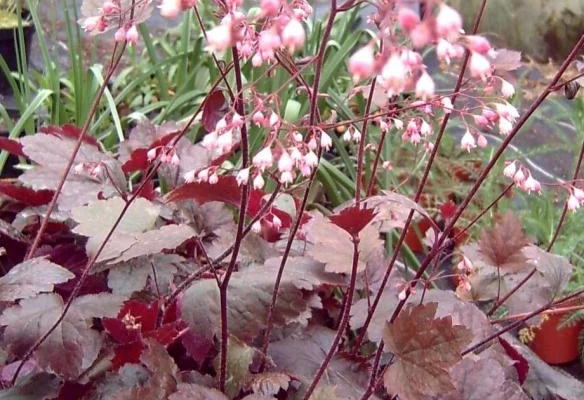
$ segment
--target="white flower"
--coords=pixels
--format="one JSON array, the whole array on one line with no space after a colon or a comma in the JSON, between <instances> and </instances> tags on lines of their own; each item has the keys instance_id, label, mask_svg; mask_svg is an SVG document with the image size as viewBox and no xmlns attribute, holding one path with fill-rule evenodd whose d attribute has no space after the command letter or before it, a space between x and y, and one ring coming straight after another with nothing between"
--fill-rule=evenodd
<instances>
[{"instance_id":1,"label":"white flower","mask_svg":"<svg viewBox=\"0 0 584 400\"><path fill-rule=\"evenodd\" d=\"M240 186L242 185L246 185L247 184L249 180L250 168L247 168L240 170L236 177L237 184Z\"/></svg>"},{"instance_id":2,"label":"white flower","mask_svg":"<svg viewBox=\"0 0 584 400\"><path fill-rule=\"evenodd\" d=\"M272 166L273 162L273 156L270 147L266 147L261 150L254 156L252 161L255 166L262 172L263 172L268 168Z\"/></svg>"}]
</instances>

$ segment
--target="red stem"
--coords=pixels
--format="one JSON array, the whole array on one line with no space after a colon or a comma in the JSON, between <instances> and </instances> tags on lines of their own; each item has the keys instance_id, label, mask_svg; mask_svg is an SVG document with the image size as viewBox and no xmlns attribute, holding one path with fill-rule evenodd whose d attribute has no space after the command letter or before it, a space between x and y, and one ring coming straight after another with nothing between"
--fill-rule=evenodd
<instances>
[{"instance_id":1,"label":"red stem","mask_svg":"<svg viewBox=\"0 0 584 400\"><path fill-rule=\"evenodd\" d=\"M269 344L270 333L273 326L273 319L281 282L286 263L290 253L294 239L301 223L308 200L311 187L316 175L317 167L313 170L304 193L301 205L293 226L290 231L288 240L284 251L275 282L268 314L266 326L264 333L262 349L262 354L266 355ZM316 60L315 71L315 76L311 93L311 98L309 122L309 127L313 129L318 117L318 95L325 50L333 25L337 10L336 0L331 0L331 10ZM322 153L322 149L319 142L318 149L318 159L320 160Z\"/></svg>"},{"instance_id":2,"label":"red stem","mask_svg":"<svg viewBox=\"0 0 584 400\"><path fill-rule=\"evenodd\" d=\"M221 320L221 332L220 373L219 386L221 391L225 392L227 354L228 340L229 333L227 315L227 295L229 282L235 267L243 237L245 222L246 211L248 202L249 184L244 184L242 190L236 236L230 261L221 285L219 288L220 294ZM245 112L243 94L243 88L242 75L240 65L239 54L236 46L232 46L232 50L234 69L237 91L237 96L235 104L236 111L245 119ZM249 151L247 131L247 125L243 124L241 128L242 169L249 167Z\"/></svg>"},{"instance_id":3,"label":"red stem","mask_svg":"<svg viewBox=\"0 0 584 400\"><path fill-rule=\"evenodd\" d=\"M346 297L345 305L339 326L337 329L334 339L324 360L317 371L311 384L304 395L303 400L309 400L311 396L327 368L335 353L346 328L348 324L351 307L356 284L357 270L359 259L359 252L358 248L359 242L359 237L353 237L353 251L352 266L350 282Z\"/></svg>"}]
</instances>

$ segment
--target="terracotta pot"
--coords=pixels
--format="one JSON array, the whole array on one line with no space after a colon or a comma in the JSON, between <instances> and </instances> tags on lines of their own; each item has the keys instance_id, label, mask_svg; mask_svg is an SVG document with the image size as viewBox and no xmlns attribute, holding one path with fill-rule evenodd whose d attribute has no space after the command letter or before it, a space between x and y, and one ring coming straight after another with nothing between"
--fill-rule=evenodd
<instances>
[{"instance_id":1,"label":"terracotta pot","mask_svg":"<svg viewBox=\"0 0 584 400\"><path fill-rule=\"evenodd\" d=\"M563 364L573 362L579 358L578 343L578 338L580 331L584 328L584 324L581 322L569 327L557 329L562 319L569 311L558 313L547 313L548 319L542 323L540 327L534 330L535 338L530 344L530 348L544 361L549 364Z\"/></svg>"}]
</instances>

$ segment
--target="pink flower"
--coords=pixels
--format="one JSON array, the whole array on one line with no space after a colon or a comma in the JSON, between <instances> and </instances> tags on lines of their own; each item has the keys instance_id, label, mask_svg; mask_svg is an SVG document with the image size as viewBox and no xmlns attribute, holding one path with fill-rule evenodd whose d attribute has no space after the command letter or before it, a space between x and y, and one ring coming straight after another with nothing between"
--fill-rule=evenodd
<instances>
[{"instance_id":1,"label":"pink flower","mask_svg":"<svg viewBox=\"0 0 584 400\"><path fill-rule=\"evenodd\" d=\"M487 147L488 143L488 142L485 136L481 134L479 134L477 138L477 143L478 147L483 148Z\"/></svg>"},{"instance_id":2,"label":"pink flower","mask_svg":"<svg viewBox=\"0 0 584 400\"><path fill-rule=\"evenodd\" d=\"M419 130L422 136L427 137L432 135L432 127L424 120L422 120Z\"/></svg>"},{"instance_id":3,"label":"pink flower","mask_svg":"<svg viewBox=\"0 0 584 400\"><path fill-rule=\"evenodd\" d=\"M280 174L280 182L286 186L292 183L294 178L293 179L293 175L291 171L285 171Z\"/></svg>"},{"instance_id":4,"label":"pink flower","mask_svg":"<svg viewBox=\"0 0 584 400\"><path fill-rule=\"evenodd\" d=\"M218 175L214 172L209 176L208 181L208 183L212 185L217 184L219 179L218 180Z\"/></svg>"},{"instance_id":5,"label":"pink flower","mask_svg":"<svg viewBox=\"0 0 584 400\"><path fill-rule=\"evenodd\" d=\"M262 227L261 226L261 222L259 221L257 221L253 223L251 227L252 232L256 233L256 234L261 232Z\"/></svg>"},{"instance_id":6,"label":"pink flower","mask_svg":"<svg viewBox=\"0 0 584 400\"><path fill-rule=\"evenodd\" d=\"M509 134L513 129L513 125L510 121L505 118L500 118L498 124L500 133L505 136Z\"/></svg>"},{"instance_id":7,"label":"pink flower","mask_svg":"<svg viewBox=\"0 0 584 400\"><path fill-rule=\"evenodd\" d=\"M469 151L477 146L476 141L474 137L468 129L463 136L461 140L461 148L469 152L471 152Z\"/></svg>"},{"instance_id":8,"label":"pink flower","mask_svg":"<svg viewBox=\"0 0 584 400\"><path fill-rule=\"evenodd\" d=\"M413 29L420 23L420 19L417 13L410 8L406 7L401 7L398 12L397 20L402 29L409 32Z\"/></svg>"},{"instance_id":9,"label":"pink flower","mask_svg":"<svg viewBox=\"0 0 584 400\"><path fill-rule=\"evenodd\" d=\"M387 90L390 97L400 93L404 90L405 85L409 72L409 70L398 55L393 54L384 66L381 73L384 82L384 86Z\"/></svg>"},{"instance_id":10,"label":"pink flower","mask_svg":"<svg viewBox=\"0 0 584 400\"><path fill-rule=\"evenodd\" d=\"M252 122L258 126L262 126L265 122L265 118L264 114L260 111L255 112L252 117Z\"/></svg>"},{"instance_id":11,"label":"pink flower","mask_svg":"<svg viewBox=\"0 0 584 400\"><path fill-rule=\"evenodd\" d=\"M525 182L526 178L526 176L522 169L523 168L519 168L515 174L513 176L513 180L516 185L520 186Z\"/></svg>"},{"instance_id":12,"label":"pink flower","mask_svg":"<svg viewBox=\"0 0 584 400\"><path fill-rule=\"evenodd\" d=\"M249 178L250 172L250 168L246 168L239 171L236 177L237 184L240 186L243 185L247 185Z\"/></svg>"},{"instance_id":13,"label":"pink flower","mask_svg":"<svg viewBox=\"0 0 584 400\"><path fill-rule=\"evenodd\" d=\"M360 49L351 56L349 60L348 67L349 73L352 75L354 83L362 79L370 77L374 71L375 60L372 45L366 45Z\"/></svg>"},{"instance_id":14,"label":"pink flower","mask_svg":"<svg viewBox=\"0 0 584 400\"><path fill-rule=\"evenodd\" d=\"M158 148L156 147L149 150L148 150L147 154L147 158L150 162L156 159L157 157L158 152Z\"/></svg>"},{"instance_id":15,"label":"pink flower","mask_svg":"<svg viewBox=\"0 0 584 400\"><path fill-rule=\"evenodd\" d=\"M508 162L503 170L503 175L506 177L510 178L514 178L515 175L517 171L516 162L517 161L511 161L513 162Z\"/></svg>"},{"instance_id":16,"label":"pink flower","mask_svg":"<svg viewBox=\"0 0 584 400\"><path fill-rule=\"evenodd\" d=\"M253 181L253 185L254 189L259 190L263 188L265 183L265 182L261 174L257 174L254 179Z\"/></svg>"},{"instance_id":17,"label":"pink flower","mask_svg":"<svg viewBox=\"0 0 584 400\"><path fill-rule=\"evenodd\" d=\"M280 9L281 5L280 0L261 0L260 4L260 8L262 13L262 15L266 16L273 17L277 15Z\"/></svg>"},{"instance_id":18,"label":"pink flower","mask_svg":"<svg viewBox=\"0 0 584 400\"><path fill-rule=\"evenodd\" d=\"M319 161L317 156L313 151L309 151L304 157L304 160L305 164L311 167L315 167L318 165Z\"/></svg>"},{"instance_id":19,"label":"pink flower","mask_svg":"<svg viewBox=\"0 0 584 400\"><path fill-rule=\"evenodd\" d=\"M445 113L448 114L449 114L453 111L454 107L450 98L451 97L445 97L441 99L441 103Z\"/></svg>"},{"instance_id":20,"label":"pink flower","mask_svg":"<svg viewBox=\"0 0 584 400\"><path fill-rule=\"evenodd\" d=\"M584 201L584 190L581 189L576 187L573 187L572 189L572 193L580 202Z\"/></svg>"},{"instance_id":21,"label":"pink flower","mask_svg":"<svg viewBox=\"0 0 584 400\"><path fill-rule=\"evenodd\" d=\"M289 52L292 53L303 46L305 39L305 33L304 28L300 22L294 18L287 23L282 32L282 42L284 46L288 48Z\"/></svg>"},{"instance_id":22,"label":"pink flower","mask_svg":"<svg viewBox=\"0 0 584 400\"><path fill-rule=\"evenodd\" d=\"M232 43L232 38L231 25L221 24L215 27L207 32L207 36L208 44L207 49L212 52L218 52L223 51L231 47Z\"/></svg>"},{"instance_id":23,"label":"pink flower","mask_svg":"<svg viewBox=\"0 0 584 400\"><path fill-rule=\"evenodd\" d=\"M205 149L211 150L215 149L217 146L218 135L217 132L213 131L204 136L202 141L201 144Z\"/></svg>"},{"instance_id":24,"label":"pink flower","mask_svg":"<svg viewBox=\"0 0 584 400\"><path fill-rule=\"evenodd\" d=\"M273 215L272 218L272 224L276 229L280 229L282 225L282 222L280 218L275 215Z\"/></svg>"},{"instance_id":25,"label":"pink flower","mask_svg":"<svg viewBox=\"0 0 584 400\"><path fill-rule=\"evenodd\" d=\"M487 39L481 36L474 35L470 35L466 37L468 45L470 51L478 53L482 55L486 55L491 49L491 45Z\"/></svg>"},{"instance_id":26,"label":"pink flower","mask_svg":"<svg viewBox=\"0 0 584 400\"><path fill-rule=\"evenodd\" d=\"M446 63L446 64L450 64L452 58L456 58L457 52L454 45L448 41L444 39L440 39L436 46L436 54L438 59Z\"/></svg>"},{"instance_id":27,"label":"pink flower","mask_svg":"<svg viewBox=\"0 0 584 400\"><path fill-rule=\"evenodd\" d=\"M294 167L294 161L286 151L283 151L278 161L278 170L281 172L291 172Z\"/></svg>"},{"instance_id":28,"label":"pink flower","mask_svg":"<svg viewBox=\"0 0 584 400\"><path fill-rule=\"evenodd\" d=\"M279 48L281 44L281 40L279 35L272 29L268 29L261 32L259 36L258 43L258 48L263 60L266 61L272 61L275 57L275 51Z\"/></svg>"},{"instance_id":29,"label":"pink flower","mask_svg":"<svg viewBox=\"0 0 584 400\"><path fill-rule=\"evenodd\" d=\"M487 58L480 54L481 53L473 52L471 54L469 66L470 72L472 77L475 78L485 79L491 75L491 67L490 63Z\"/></svg>"},{"instance_id":30,"label":"pink flower","mask_svg":"<svg viewBox=\"0 0 584 400\"><path fill-rule=\"evenodd\" d=\"M108 16L111 15L118 10L119 10L119 7L112 2L110 1L108 1L104 3L102 8L103 14L104 16Z\"/></svg>"},{"instance_id":31,"label":"pink flower","mask_svg":"<svg viewBox=\"0 0 584 400\"><path fill-rule=\"evenodd\" d=\"M568 210L572 211L576 211L581 206L581 202L575 195L571 194L568 199L567 204L567 206Z\"/></svg>"},{"instance_id":32,"label":"pink flower","mask_svg":"<svg viewBox=\"0 0 584 400\"><path fill-rule=\"evenodd\" d=\"M262 172L273 165L273 156L270 147L265 147L257 153L253 158L252 161L254 165Z\"/></svg>"},{"instance_id":33,"label":"pink flower","mask_svg":"<svg viewBox=\"0 0 584 400\"><path fill-rule=\"evenodd\" d=\"M127 42L133 45L137 43L139 36L137 29L135 25L133 25L127 30L126 34L126 38Z\"/></svg>"},{"instance_id":34,"label":"pink flower","mask_svg":"<svg viewBox=\"0 0 584 400\"><path fill-rule=\"evenodd\" d=\"M195 170L193 170L186 172L183 176L184 180L188 183L192 183L196 181L196 174Z\"/></svg>"},{"instance_id":35,"label":"pink flower","mask_svg":"<svg viewBox=\"0 0 584 400\"><path fill-rule=\"evenodd\" d=\"M531 174L529 174L529 176L525 180L521 186L521 188L529 193L534 192L539 194L541 190L541 186L540 182L533 178Z\"/></svg>"},{"instance_id":36,"label":"pink flower","mask_svg":"<svg viewBox=\"0 0 584 400\"><path fill-rule=\"evenodd\" d=\"M439 35L446 37L455 35L459 34L462 29L462 19L460 15L457 11L450 7L445 4L441 4L439 12L436 18L436 30Z\"/></svg>"},{"instance_id":37,"label":"pink flower","mask_svg":"<svg viewBox=\"0 0 584 400\"><path fill-rule=\"evenodd\" d=\"M435 86L434 82L430 76L424 71L416 83L416 97L426 100L434 96Z\"/></svg>"},{"instance_id":38,"label":"pink flower","mask_svg":"<svg viewBox=\"0 0 584 400\"><path fill-rule=\"evenodd\" d=\"M126 34L127 32L125 28L124 27L120 27L115 33L114 36L114 40L117 42L122 42L126 40Z\"/></svg>"},{"instance_id":39,"label":"pink flower","mask_svg":"<svg viewBox=\"0 0 584 400\"><path fill-rule=\"evenodd\" d=\"M182 10L182 4L181 0L162 0L160 7L159 5L160 13L163 17L169 18L173 18L177 16Z\"/></svg>"},{"instance_id":40,"label":"pink flower","mask_svg":"<svg viewBox=\"0 0 584 400\"><path fill-rule=\"evenodd\" d=\"M412 44L415 49L419 49L425 46L432 41L432 32L429 27L427 23L423 23L417 25L410 33L410 37Z\"/></svg>"},{"instance_id":41,"label":"pink flower","mask_svg":"<svg viewBox=\"0 0 584 400\"><path fill-rule=\"evenodd\" d=\"M331 148L332 144L332 140L331 138L326 132L322 131L321 132L321 136L320 140L321 146L323 149L328 150Z\"/></svg>"},{"instance_id":42,"label":"pink flower","mask_svg":"<svg viewBox=\"0 0 584 400\"><path fill-rule=\"evenodd\" d=\"M502 80L501 89L501 93L505 98L509 98L513 97L515 93L515 89L511 83L503 79Z\"/></svg>"},{"instance_id":43,"label":"pink flower","mask_svg":"<svg viewBox=\"0 0 584 400\"><path fill-rule=\"evenodd\" d=\"M231 122L233 127L236 128L241 128L244 124L244 120L242 117L242 116L235 112L232 117L232 121Z\"/></svg>"}]
</instances>

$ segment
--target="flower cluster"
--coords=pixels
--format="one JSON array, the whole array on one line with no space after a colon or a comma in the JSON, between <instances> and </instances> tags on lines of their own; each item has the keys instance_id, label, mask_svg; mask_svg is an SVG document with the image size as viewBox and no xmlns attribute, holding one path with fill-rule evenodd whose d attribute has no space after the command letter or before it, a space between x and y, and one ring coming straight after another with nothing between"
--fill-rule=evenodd
<instances>
[{"instance_id":1,"label":"flower cluster","mask_svg":"<svg viewBox=\"0 0 584 400\"><path fill-rule=\"evenodd\" d=\"M241 2L237 0L227 0L225 4L224 14L219 24L207 32L208 50L214 52L220 52L235 46L245 61L251 58L253 66L258 67L266 63L271 63L275 61L277 51L287 49L291 54L303 46L306 35L302 23L312 12L312 7L304 0L295 0L290 3L280 0L260 0L260 13L250 13L246 15L239 9ZM261 27L259 31L256 27Z\"/></svg>"},{"instance_id":2,"label":"flower cluster","mask_svg":"<svg viewBox=\"0 0 584 400\"><path fill-rule=\"evenodd\" d=\"M85 5L82 9L83 18L79 20L81 27L87 32L91 34L97 34L105 32L111 29L116 29L114 39L118 42L126 41L131 44L137 43L139 37L137 28L136 26L148 18L151 12L151 0L113 0L109 1L105 1L101 7L96 8Z\"/></svg>"},{"instance_id":3,"label":"flower cluster","mask_svg":"<svg viewBox=\"0 0 584 400\"><path fill-rule=\"evenodd\" d=\"M507 162L503 171L504 176L512 179L515 184L522 190L528 193L534 192L538 194L541 192L541 183L533 177L531 173L527 168L523 166L517 161L513 161L511 162Z\"/></svg>"}]
</instances>

